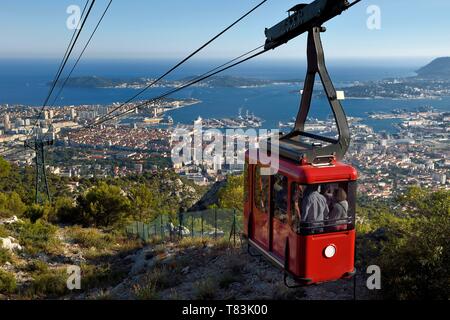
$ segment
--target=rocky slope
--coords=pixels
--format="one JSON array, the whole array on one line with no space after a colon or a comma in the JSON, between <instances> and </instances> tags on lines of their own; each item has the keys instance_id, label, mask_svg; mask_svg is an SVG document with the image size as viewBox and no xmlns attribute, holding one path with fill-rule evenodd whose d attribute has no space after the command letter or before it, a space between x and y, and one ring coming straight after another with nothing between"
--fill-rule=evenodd
<instances>
[{"instance_id":1,"label":"rocky slope","mask_svg":"<svg viewBox=\"0 0 450 320\"><path fill-rule=\"evenodd\" d=\"M274 267L262 258L250 256L242 246L234 247L224 242L209 241L203 244L198 240L185 239L179 244L171 243L147 246L126 258L131 262L128 277L118 285L103 294L112 299L221 299L230 299L245 300L249 299L314 300L354 300L354 282L350 280L342 280L335 282L295 289L289 289L284 286L280 270ZM369 293L365 288L363 279L360 275L357 282L356 299L367 299L371 298Z\"/></svg>"}]
</instances>

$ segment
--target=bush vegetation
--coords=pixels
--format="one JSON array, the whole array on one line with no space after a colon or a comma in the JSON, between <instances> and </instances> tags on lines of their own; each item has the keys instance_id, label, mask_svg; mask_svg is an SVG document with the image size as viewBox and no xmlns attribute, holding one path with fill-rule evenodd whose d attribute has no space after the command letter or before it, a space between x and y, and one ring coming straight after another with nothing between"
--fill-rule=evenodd
<instances>
[{"instance_id":1,"label":"bush vegetation","mask_svg":"<svg viewBox=\"0 0 450 320\"><path fill-rule=\"evenodd\" d=\"M4 265L7 262L11 262L12 260L12 255L9 250L5 249L1 247L0 248L0 266Z\"/></svg>"},{"instance_id":2,"label":"bush vegetation","mask_svg":"<svg viewBox=\"0 0 450 320\"><path fill-rule=\"evenodd\" d=\"M66 228L66 234L69 240L85 248L90 248L92 247L102 249L107 249L114 244L115 240L114 236L110 233L104 233L99 230L94 228L84 228L77 226L73 226L75 227Z\"/></svg>"},{"instance_id":3,"label":"bush vegetation","mask_svg":"<svg viewBox=\"0 0 450 320\"><path fill-rule=\"evenodd\" d=\"M65 268L59 269L55 269L43 268L38 271L33 272L32 276L33 278L30 285L26 290L26 295L32 298L41 297L56 297L61 296L68 293L67 284L67 274Z\"/></svg>"},{"instance_id":4,"label":"bush vegetation","mask_svg":"<svg viewBox=\"0 0 450 320\"><path fill-rule=\"evenodd\" d=\"M57 227L42 220L38 220L37 222L33 223L25 220L25 221L11 225L9 228L11 228L13 237L19 240L19 243L24 247L25 251L31 254L37 254L43 252L49 254L55 254L60 252L60 241L56 237L56 233Z\"/></svg>"},{"instance_id":5,"label":"bush vegetation","mask_svg":"<svg viewBox=\"0 0 450 320\"><path fill-rule=\"evenodd\" d=\"M372 210L375 208L360 208L359 212L366 221L363 226L359 226L359 254L364 265L375 264L380 266L382 274L382 290L383 298L404 300L411 299L450 299L450 245L448 240L450 233L450 191L431 192L420 188L414 187L400 197L397 201L402 206L396 211L384 209Z\"/></svg>"},{"instance_id":6,"label":"bush vegetation","mask_svg":"<svg viewBox=\"0 0 450 320\"><path fill-rule=\"evenodd\" d=\"M2 270L0 268L0 294L10 294L15 293L17 285L16 280L13 274Z\"/></svg>"},{"instance_id":7,"label":"bush vegetation","mask_svg":"<svg viewBox=\"0 0 450 320\"><path fill-rule=\"evenodd\" d=\"M212 300L216 297L216 293L218 289L218 285L216 280L212 278L207 278L198 281L194 284L195 298L199 300Z\"/></svg>"},{"instance_id":8,"label":"bush vegetation","mask_svg":"<svg viewBox=\"0 0 450 320\"><path fill-rule=\"evenodd\" d=\"M69 179L49 175L51 191L54 201L50 204L34 205L34 173L32 168L18 168L0 158L0 219L17 215L23 222L10 225L0 225L0 237L13 236L24 248L25 253L33 255L40 253L55 255L61 253L62 248L57 236L58 224L71 225L65 229L67 238L81 247L85 258L97 258L118 243L124 252L136 248L136 240L127 242L114 232L120 230L131 220L150 221L164 213L175 219L177 213L190 207L197 196L206 191L181 179L170 170L116 179L77 179L80 188L73 194L67 187ZM450 250L448 238L450 231L450 190L434 191L413 187L389 204L376 202L365 198L358 208L358 233L357 268L366 267L371 264L379 265L382 272L382 293L384 298L397 299L450 299ZM32 296L60 295L66 293L65 270L50 268L46 263L36 260L22 268L34 276L28 292ZM218 285L225 288L237 280L244 267L237 261L225 266L224 273L217 279L201 279L193 289L198 299L213 299ZM124 276L123 270L112 268L109 264L95 265L84 264L82 270L87 288L113 283ZM217 206L242 212L243 194L243 176L230 176L225 187L218 192ZM171 286L171 280L175 279L172 270L162 269L158 267L154 274L148 275L147 283L136 289L138 297L156 297L156 291ZM231 246L227 239L218 241L184 238L179 247L203 246L211 242L216 249ZM16 282L13 275L0 270L0 294L16 292ZM0 248L0 265L12 260L12 254ZM212 225L209 221L205 221L205 231Z\"/></svg>"}]
</instances>

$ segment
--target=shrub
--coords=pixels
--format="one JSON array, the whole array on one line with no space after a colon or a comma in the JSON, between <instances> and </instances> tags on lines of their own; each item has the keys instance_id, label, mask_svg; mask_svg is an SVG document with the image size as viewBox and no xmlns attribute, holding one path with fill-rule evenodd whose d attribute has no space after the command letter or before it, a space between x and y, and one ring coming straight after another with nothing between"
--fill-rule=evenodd
<instances>
[{"instance_id":1,"label":"shrub","mask_svg":"<svg viewBox=\"0 0 450 320\"><path fill-rule=\"evenodd\" d=\"M219 277L218 281L219 287L223 289L227 289L230 285L231 284L236 282L240 282L242 281L242 277L233 273L229 271L224 271Z\"/></svg>"},{"instance_id":2,"label":"shrub","mask_svg":"<svg viewBox=\"0 0 450 320\"><path fill-rule=\"evenodd\" d=\"M205 238L197 237L192 237L188 236L190 237L183 237L178 244L179 249L180 248L199 247L204 247L208 242L209 241Z\"/></svg>"},{"instance_id":3,"label":"shrub","mask_svg":"<svg viewBox=\"0 0 450 320\"><path fill-rule=\"evenodd\" d=\"M43 297L52 296L60 296L64 294L68 293L67 284L67 275L66 270L62 269L52 270L48 269L47 272L39 273L34 273L32 282L30 286L26 292L29 296L45 296Z\"/></svg>"},{"instance_id":4,"label":"shrub","mask_svg":"<svg viewBox=\"0 0 450 320\"><path fill-rule=\"evenodd\" d=\"M40 260L32 260L24 267L24 271L34 274L39 274L48 273L49 268L47 264L44 262Z\"/></svg>"},{"instance_id":5,"label":"shrub","mask_svg":"<svg viewBox=\"0 0 450 320\"><path fill-rule=\"evenodd\" d=\"M12 255L11 254L9 250L5 249L0 247L0 266L6 263L7 262L11 262Z\"/></svg>"},{"instance_id":6,"label":"shrub","mask_svg":"<svg viewBox=\"0 0 450 320\"><path fill-rule=\"evenodd\" d=\"M170 272L167 266L164 265L154 268L146 274L144 278L144 282L150 286L150 285L155 287L155 289L160 290L168 289L177 285L180 283L180 275L175 272Z\"/></svg>"},{"instance_id":7,"label":"shrub","mask_svg":"<svg viewBox=\"0 0 450 320\"><path fill-rule=\"evenodd\" d=\"M151 282L147 282L143 285L136 284L133 288L133 291L136 298L136 299L141 300L155 300L159 299L160 296L156 287L156 284Z\"/></svg>"},{"instance_id":8,"label":"shrub","mask_svg":"<svg viewBox=\"0 0 450 320\"><path fill-rule=\"evenodd\" d=\"M195 291L196 299L203 300L211 300L215 298L215 295L217 290L217 286L214 280L210 278L202 280L201 280L195 283L194 286Z\"/></svg>"},{"instance_id":9,"label":"shrub","mask_svg":"<svg viewBox=\"0 0 450 320\"><path fill-rule=\"evenodd\" d=\"M246 266L246 262L239 257L240 256L235 256L231 255L226 263L226 268L234 275L241 275Z\"/></svg>"},{"instance_id":10,"label":"shrub","mask_svg":"<svg viewBox=\"0 0 450 320\"><path fill-rule=\"evenodd\" d=\"M441 299L446 300L450 299L450 282L449 278L450 270L450 247L448 241L448 236L450 233L450 219L435 218L431 219L423 218L419 218L413 223L414 231L410 233L406 233L397 239L390 238L390 241L385 244L378 258L375 260L379 265L383 273L384 288L383 293L385 298L405 300L418 299Z\"/></svg>"},{"instance_id":11,"label":"shrub","mask_svg":"<svg viewBox=\"0 0 450 320\"><path fill-rule=\"evenodd\" d=\"M225 187L221 189L218 193L218 203L220 208L231 209L235 209L242 212L243 211L244 195L244 178L243 174L238 176L229 176L226 183Z\"/></svg>"},{"instance_id":12,"label":"shrub","mask_svg":"<svg viewBox=\"0 0 450 320\"><path fill-rule=\"evenodd\" d=\"M82 290L88 290L94 288L102 288L115 285L123 279L127 275L126 271L121 269L115 268L110 265L102 265L98 266L85 264L81 264L81 273L82 275L81 280L81 284Z\"/></svg>"},{"instance_id":13,"label":"shrub","mask_svg":"<svg viewBox=\"0 0 450 320\"><path fill-rule=\"evenodd\" d=\"M10 217L14 215L18 216L22 215L25 211L26 210L26 206L22 201L19 195L15 192L12 192L8 194L4 193L0 193L0 217L4 217L5 218Z\"/></svg>"},{"instance_id":14,"label":"shrub","mask_svg":"<svg viewBox=\"0 0 450 320\"><path fill-rule=\"evenodd\" d=\"M170 288L174 287L180 283L178 274L174 272L170 272L166 266L159 266L161 267L156 267L147 273L144 278L143 284L138 284L133 287L134 294L137 299L144 300L154 300L160 298L160 291Z\"/></svg>"},{"instance_id":15,"label":"shrub","mask_svg":"<svg viewBox=\"0 0 450 320\"><path fill-rule=\"evenodd\" d=\"M15 224L11 226L15 232L20 243L25 249L28 253L33 254L41 252L50 253L48 254L58 253L60 249L60 243L55 236L56 231L56 227L40 220L35 223L25 222Z\"/></svg>"},{"instance_id":16,"label":"shrub","mask_svg":"<svg viewBox=\"0 0 450 320\"><path fill-rule=\"evenodd\" d=\"M15 292L17 286L16 281L14 275L8 272L1 270L0 271L0 293L5 294L11 294Z\"/></svg>"},{"instance_id":17,"label":"shrub","mask_svg":"<svg viewBox=\"0 0 450 320\"><path fill-rule=\"evenodd\" d=\"M47 219L50 209L49 207L34 204L34 205L29 206L24 213L24 217L28 218L33 223L40 219Z\"/></svg>"},{"instance_id":18,"label":"shrub","mask_svg":"<svg viewBox=\"0 0 450 320\"><path fill-rule=\"evenodd\" d=\"M11 166L9 162L5 160L1 157L0 158L0 178L3 178L8 176L11 170Z\"/></svg>"},{"instance_id":19,"label":"shrub","mask_svg":"<svg viewBox=\"0 0 450 320\"><path fill-rule=\"evenodd\" d=\"M121 226L129 215L131 206L129 199L123 195L122 191L119 187L107 184L103 182L88 191L77 199L77 205L79 212L81 221L84 226L108 227L115 226Z\"/></svg>"},{"instance_id":20,"label":"shrub","mask_svg":"<svg viewBox=\"0 0 450 320\"><path fill-rule=\"evenodd\" d=\"M79 212L75 206L72 198L64 197L58 197L55 201L50 215L48 219L50 222L57 223L57 222L64 223L81 223Z\"/></svg>"},{"instance_id":21,"label":"shrub","mask_svg":"<svg viewBox=\"0 0 450 320\"><path fill-rule=\"evenodd\" d=\"M358 260L362 259L363 265L374 264L380 266L382 273L382 294L384 298L405 300L434 299L450 300L450 247L448 239L450 232L450 191L431 192L418 188L412 188L401 196L398 200L406 210L387 212L380 212L365 223L369 226L362 229L365 231L358 238L359 255Z\"/></svg>"},{"instance_id":22,"label":"shrub","mask_svg":"<svg viewBox=\"0 0 450 320\"><path fill-rule=\"evenodd\" d=\"M9 232L5 226L1 225L0 226L0 238L5 238L9 236Z\"/></svg>"},{"instance_id":23,"label":"shrub","mask_svg":"<svg viewBox=\"0 0 450 320\"><path fill-rule=\"evenodd\" d=\"M83 228L76 226L75 227L67 228L67 235L70 240L79 245L86 248L89 248L93 247L99 249L106 249L110 247L114 242L114 237L108 234L104 234L97 229L89 228Z\"/></svg>"}]
</instances>

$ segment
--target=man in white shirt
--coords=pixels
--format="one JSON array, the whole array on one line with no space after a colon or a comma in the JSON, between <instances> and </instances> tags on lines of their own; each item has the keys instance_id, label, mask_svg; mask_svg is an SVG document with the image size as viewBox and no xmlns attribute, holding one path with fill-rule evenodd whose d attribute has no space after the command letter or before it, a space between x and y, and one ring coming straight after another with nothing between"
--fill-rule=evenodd
<instances>
[{"instance_id":1,"label":"man in white shirt","mask_svg":"<svg viewBox=\"0 0 450 320\"><path fill-rule=\"evenodd\" d=\"M302 201L301 221L309 223L319 222L319 224L308 224L308 226L321 226L324 220L328 218L329 212L326 198L318 191L319 185L311 185L307 187L304 197Z\"/></svg>"}]
</instances>

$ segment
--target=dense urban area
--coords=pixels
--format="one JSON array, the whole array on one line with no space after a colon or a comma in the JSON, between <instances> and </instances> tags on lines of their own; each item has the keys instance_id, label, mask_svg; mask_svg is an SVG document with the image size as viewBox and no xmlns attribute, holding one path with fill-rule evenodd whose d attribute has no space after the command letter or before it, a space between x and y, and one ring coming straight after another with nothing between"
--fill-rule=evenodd
<instances>
[{"instance_id":1,"label":"dense urban area","mask_svg":"<svg viewBox=\"0 0 450 320\"><path fill-rule=\"evenodd\" d=\"M69 106L47 109L39 123L36 134L44 139L52 139L55 145L47 149L49 155L48 172L68 178L121 176L172 167L178 174L200 185L209 185L224 179L229 174L240 174L245 167L235 159L233 163L218 160L194 159L189 162L172 164L171 159L171 150L175 142L170 140L173 129L181 127L193 134L194 125L176 125L170 117L164 116L164 112L196 101L167 101L130 114L125 122L106 123L95 127L85 127L92 121L108 112L113 106ZM369 197L389 199L412 185L435 189L449 186L448 181L450 165L448 143L450 114L425 107L415 111L395 110L390 113L370 113L367 117L381 121L396 119L397 133L376 132L359 119L349 118L352 135L352 146L345 160L354 165L360 173L359 191ZM30 138L29 133L35 123L36 108L25 106L14 106L2 105L0 109L0 116L2 120L0 127L0 142L6 151L3 157L19 165L33 165L34 150L24 148L24 141ZM248 113L233 119L199 119L195 122L205 128L226 129L230 130L256 128L260 126L261 120ZM326 135L337 131L332 121L310 119L307 130ZM236 131L233 138L246 140L246 136ZM280 124L280 130L285 130L288 124ZM203 148L208 144L204 140Z\"/></svg>"}]
</instances>

